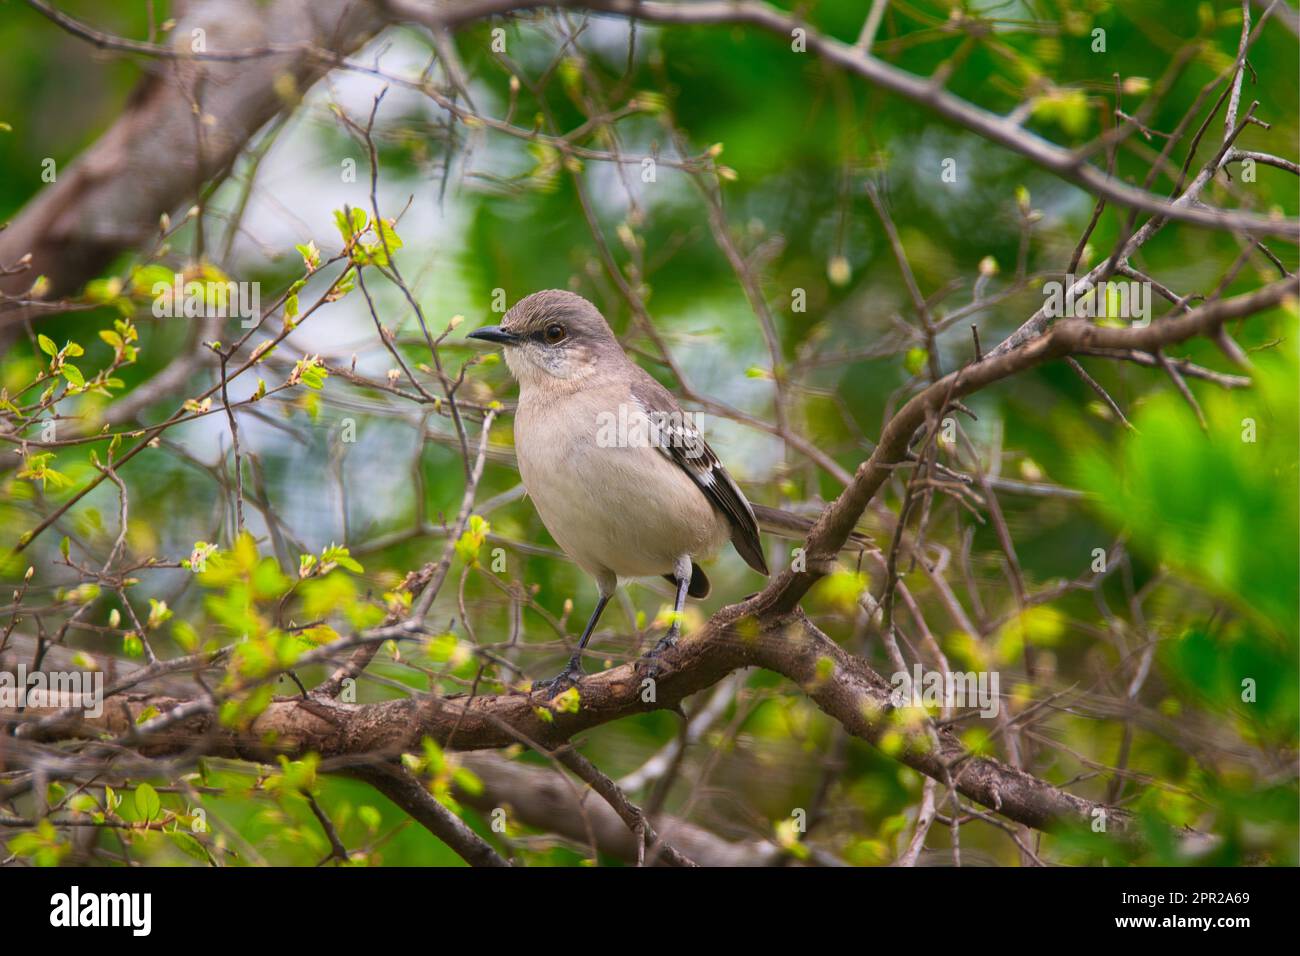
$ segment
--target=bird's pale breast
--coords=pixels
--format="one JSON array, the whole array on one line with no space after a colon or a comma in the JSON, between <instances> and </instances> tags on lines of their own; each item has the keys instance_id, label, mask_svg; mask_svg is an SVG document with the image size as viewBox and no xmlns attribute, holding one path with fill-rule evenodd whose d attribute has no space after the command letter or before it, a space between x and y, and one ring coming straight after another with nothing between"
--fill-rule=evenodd
<instances>
[{"instance_id":1,"label":"bird's pale breast","mask_svg":"<svg viewBox=\"0 0 1300 956\"><path fill-rule=\"evenodd\" d=\"M623 435L617 427L622 404L623 421L634 424L640 411L625 388L578 391L553 402L530 388L522 392L515 422L515 439L522 480L545 526L562 549L589 573L611 572L623 578L671 573L678 556L708 557L730 538L730 526L686 474L659 450L639 442L635 428Z\"/></svg>"}]
</instances>

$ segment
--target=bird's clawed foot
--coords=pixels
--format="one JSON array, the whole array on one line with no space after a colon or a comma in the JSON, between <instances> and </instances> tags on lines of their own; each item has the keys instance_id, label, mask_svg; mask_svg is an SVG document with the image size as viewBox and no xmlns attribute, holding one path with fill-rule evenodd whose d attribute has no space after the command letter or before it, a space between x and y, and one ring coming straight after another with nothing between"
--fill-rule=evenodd
<instances>
[{"instance_id":1,"label":"bird's clawed foot","mask_svg":"<svg viewBox=\"0 0 1300 956\"><path fill-rule=\"evenodd\" d=\"M648 653L647 657L653 659L657 658L670 648L676 646L680 637L680 626L674 625L663 638L658 641L653 649Z\"/></svg>"},{"instance_id":2,"label":"bird's clawed foot","mask_svg":"<svg viewBox=\"0 0 1300 956\"><path fill-rule=\"evenodd\" d=\"M680 636L680 623L674 623L665 636L659 640L656 644L642 659L638 668L643 679L656 679L660 666L660 657L669 649L673 647L678 643Z\"/></svg>"},{"instance_id":3,"label":"bird's clawed foot","mask_svg":"<svg viewBox=\"0 0 1300 956\"><path fill-rule=\"evenodd\" d=\"M546 680L532 682L529 694L540 694L543 699L552 699L575 685L584 675L580 661L571 659L565 669L555 676Z\"/></svg>"}]
</instances>

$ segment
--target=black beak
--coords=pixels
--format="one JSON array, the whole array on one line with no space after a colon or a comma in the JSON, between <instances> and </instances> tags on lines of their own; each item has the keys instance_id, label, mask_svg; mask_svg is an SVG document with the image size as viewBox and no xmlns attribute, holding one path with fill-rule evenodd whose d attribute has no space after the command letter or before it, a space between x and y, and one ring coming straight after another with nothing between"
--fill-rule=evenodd
<instances>
[{"instance_id":1,"label":"black beak","mask_svg":"<svg viewBox=\"0 0 1300 956\"><path fill-rule=\"evenodd\" d=\"M519 337L515 334L504 330L499 326L486 326L469 333L466 337L503 345L511 345L516 343Z\"/></svg>"}]
</instances>

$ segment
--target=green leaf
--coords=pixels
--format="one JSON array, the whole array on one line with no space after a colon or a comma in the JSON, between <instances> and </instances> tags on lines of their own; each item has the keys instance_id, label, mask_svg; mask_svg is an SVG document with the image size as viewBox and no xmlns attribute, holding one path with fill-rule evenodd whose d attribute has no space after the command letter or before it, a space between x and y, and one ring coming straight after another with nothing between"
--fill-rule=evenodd
<instances>
[{"instance_id":1,"label":"green leaf","mask_svg":"<svg viewBox=\"0 0 1300 956\"><path fill-rule=\"evenodd\" d=\"M46 844L38 833L32 831L18 834L6 844L8 850L17 857L31 857Z\"/></svg>"},{"instance_id":2,"label":"green leaf","mask_svg":"<svg viewBox=\"0 0 1300 956\"><path fill-rule=\"evenodd\" d=\"M552 709L558 713L578 713L580 706L580 693L577 687L572 687L553 699L551 703Z\"/></svg>"},{"instance_id":3,"label":"green leaf","mask_svg":"<svg viewBox=\"0 0 1300 956\"><path fill-rule=\"evenodd\" d=\"M1035 118L1050 122L1055 122L1072 136L1078 137L1086 133L1090 117L1090 110L1087 96L1082 90L1072 90L1058 89L1033 101L1033 114Z\"/></svg>"},{"instance_id":4,"label":"green leaf","mask_svg":"<svg viewBox=\"0 0 1300 956\"><path fill-rule=\"evenodd\" d=\"M334 210L334 217L336 226L345 244L355 236L365 230L367 222L367 215L364 209L354 208L350 210L350 215L343 210Z\"/></svg>"},{"instance_id":5,"label":"green leaf","mask_svg":"<svg viewBox=\"0 0 1300 956\"><path fill-rule=\"evenodd\" d=\"M143 296L153 294L153 290L157 285L162 284L170 287L174 284L175 274L170 268L156 263L139 267L132 272L130 279L130 289L133 293Z\"/></svg>"},{"instance_id":6,"label":"green leaf","mask_svg":"<svg viewBox=\"0 0 1300 956\"><path fill-rule=\"evenodd\" d=\"M150 612L146 625L149 630L155 629L168 620L173 616L173 612L169 609L165 601L159 601L153 598L149 598Z\"/></svg>"},{"instance_id":7,"label":"green leaf","mask_svg":"<svg viewBox=\"0 0 1300 956\"><path fill-rule=\"evenodd\" d=\"M335 210L333 214L335 223L341 237L345 244L352 238L352 234L349 222L347 218L342 210Z\"/></svg>"},{"instance_id":8,"label":"green leaf","mask_svg":"<svg viewBox=\"0 0 1300 956\"><path fill-rule=\"evenodd\" d=\"M360 563L350 556L349 548L343 546L331 545L322 552L321 559L322 571L329 571L332 565L336 565L358 574L363 573L364 569Z\"/></svg>"},{"instance_id":9,"label":"green leaf","mask_svg":"<svg viewBox=\"0 0 1300 956\"><path fill-rule=\"evenodd\" d=\"M176 621L172 627L172 637L182 649L190 653L194 653L200 642L200 638L194 626L186 621Z\"/></svg>"},{"instance_id":10,"label":"green leaf","mask_svg":"<svg viewBox=\"0 0 1300 956\"><path fill-rule=\"evenodd\" d=\"M38 343L41 350L52 357L56 356L58 352L57 346L51 339L41 333L38 337Z\"/></svg>"},{"instance_id":11,"label":"green leaf","mask_svg":"<svg viewBox=\"0 0 1300 956\"><path fill-rule=\"evenodd\" d=\"M335 301L343 297L352 291L356 285L356 273L354 269L350 269L338 282L327 297L327 301Z\"/></svg>"},{"instance_id":12,"label":"green leaf","mask_svg":"<svg viewBox=\"0 0 1300 956\"><path fill-rule=\"evenodd\" d=\"M316 246L314 240L306 244L297 244L295 247L302 257L306 268L314 270L320 266L320 251Z\"/></svg>"},{"instance_id":13,"label":"green leaf","mask_svg":"<svg viewBox=\"0 0 1300 956\"><path fill-rule=\"evenodd\" d=\"M484 786L481 780L471 771L466 768L459 767L454 769L452 775L456 786L471 796L478 796L484 792Z\"/></svg>"},{"instance_id":14,"label":"green leaf","mask_svg":"<svg viewBox=\"0 0 1300 956\"><path fill-rule=\"evenodd\" d=\"M393 252L403 247L403 243L393 227L391 220L381 220L378 227L381 248L386 245L389 252Z\"/></svg>"},{"instance_id":15,"label":"green leaf","mask_svg":"<svg viewBox=\"0 0 1300 956\"><path fill-rule=\"evenodd\" d=\"M135 793L135 807L141 819L147 822L157 818L161 813L161 801L155 789L149 783L142 783L137 786Z\"/></svg>"},{"instance_id":16,"label":"green leaf","mask_svg":"<svg viewBox=\"0 0 1300 956\"><path fill-rule=\"evenodd\" d=\"M84 793L74 796L69 802L69 807L74 811L84 813L91 813L97 811L99 807L97 802L93 796Z\"/></svg>"},{"instance_id":17,"label":"green leaf","mask_svg":"<svg viewBox=\"0 0 1300 956\"><path fill-rule=\"evenodd\" d=\"M190 834L183 831L177 830L168 833L168 836L178 848L189 856L205 864L210 862L207 852L202 843Z\"/></svg>"}]
</instances>

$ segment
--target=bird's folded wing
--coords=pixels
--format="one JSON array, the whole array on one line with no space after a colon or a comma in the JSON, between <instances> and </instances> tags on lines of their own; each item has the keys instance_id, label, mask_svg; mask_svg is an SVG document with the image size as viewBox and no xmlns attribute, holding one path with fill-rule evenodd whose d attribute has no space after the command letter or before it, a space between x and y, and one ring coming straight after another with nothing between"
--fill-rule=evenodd
<instances>
[{"instance_id":1,"label":"bird's folded wing","mask_svg":"<svg viewBox=\"0 0 1300 956\"><path fill-rule=\"evenodd\" d=\"M728 519L732 527L732 543L745 562L764 575L770 574L763 554L757 521L749 503L718 458L680 407L670 392L643 370L634 365L632 395L649 416L654 417L661 431L655 444L658 450L679 466L705 495Z\"/></svg>"}]
</instances>

